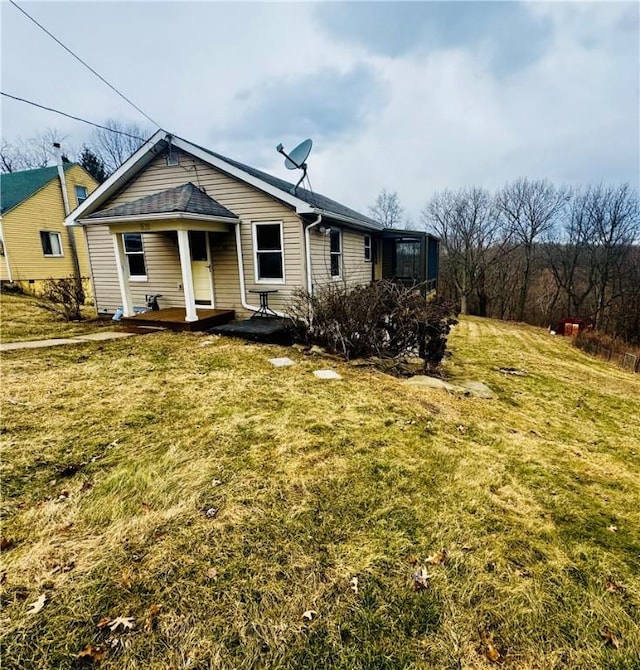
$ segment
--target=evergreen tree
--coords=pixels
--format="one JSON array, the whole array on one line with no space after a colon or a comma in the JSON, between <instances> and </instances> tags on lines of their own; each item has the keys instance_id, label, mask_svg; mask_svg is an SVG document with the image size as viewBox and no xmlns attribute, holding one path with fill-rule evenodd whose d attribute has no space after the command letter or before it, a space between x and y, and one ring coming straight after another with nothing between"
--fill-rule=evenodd
<instances>
[{"instance_id":1,"label":"evergreen tree","mask_svg":"<svg viewBox=\"0 0 640 670\"><path fill-rule=\"evenodd\" d=\"M100 183L104 182L108 176L108 174L103 161L85 145L83 148L81 155L78 162Z\"/></svg>"}]
</instances>

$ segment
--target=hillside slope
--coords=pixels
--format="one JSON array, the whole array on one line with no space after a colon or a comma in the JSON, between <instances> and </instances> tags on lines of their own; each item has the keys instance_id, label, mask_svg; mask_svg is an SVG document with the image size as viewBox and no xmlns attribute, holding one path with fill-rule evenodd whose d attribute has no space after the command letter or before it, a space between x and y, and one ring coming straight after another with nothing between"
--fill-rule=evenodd
<instances>
[{"instance_id":1,"label":"hillside slope","mask_svg":"<svg viewBox=\"0 0 640 670\"><path fill-rule=\"evenodd\" d=\"M3 668L70 668L100 663L101 668L567 668L637 668L640 651L640 378L591 358L537 328L466 318L452 331L448 375L487 382L498 395L493 401L407 388L401 381L374 371L306 356L296 351L187 334L166 333L52 350L13 352L3 357L3 539ZM317 381L311 371L329 366L341 372L342 381ZM296 360L293 367L273 369L267 358L286 355ZM502 375L500 367L525 369L528 376ZM45 594L42 610L29 614L29 606Z\"/></svg>"}]
</instances>

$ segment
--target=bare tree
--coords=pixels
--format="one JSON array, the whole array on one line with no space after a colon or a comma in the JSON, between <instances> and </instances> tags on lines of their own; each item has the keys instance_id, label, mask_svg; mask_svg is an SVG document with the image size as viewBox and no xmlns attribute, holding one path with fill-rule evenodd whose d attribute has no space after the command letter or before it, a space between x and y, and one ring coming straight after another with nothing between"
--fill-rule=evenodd
<instances>
[{"instance_id":1,"label":"bare tree","mask_svg":"<svg viewBox=\"0 0 640 670\"><path fill-rule=\"evenodd\" d=\"M48 128L32 137L25 139L20 138L15 141L11 142L3 138L0 148L0 172L12 172L45 167L51 163L55 163L56 158L53 146L54 142L62 143L66 136L56 129Z\"/></svg>"},{"instance_id":2,"label":"bare tree","mask_svg":"<svg viewBox=\"0 0 640 670\"><path fill-rule=\"evenodd\" d=\"M477 284L485 275L489 259L495 258L495 248L499 245L501 234L499 221L494 212L492 197L488 191L477 186L455 192L448 190L435 194L422 213L422 219L426 226L440 237L443 256L461 304L461 313L469 314L469 296L477 290Z\"/></svg>"},{"instance_id":3,"label":"bare tree","mask_svg":"<svg viewBox=\"0 0 640 670\"><path fill-rule=\"evenodd\" d=\"M534 264L536 245L545 233L552 229L567 199L566 189L556 187L546 180L538 180L530 181L524 177L506 185L497 193L495 201L497 210L505 227L509 229L514 241L522 250L522 264L518 306L518 320L524 320L529 289L535 268Z\"/></svg>"},{"instance_id":4,"label":"bare tree","mask_svg":"<svg viewBox=\"0 0 640 670\"><path fill-rule=\"evenodd\" d=\"M617 187L600 185L589 189L586 200L587 214L593 234L593 242L590 249L590 264L595 292L594 321L596 328L605 326L607 308L617 296L615 288L618 279L621 275L625 262L632 250L633 243L638 241L640 234L640 212L637 192L633 191L627 183Z\"/></svg>"},{"instance_id":5,"label":"bare tree","mask_svg":"<svg viewBox=\"0 0 640 670\"><path fill-rule=\"evenodd\" d=\"M130 156L137 151L152 133L150 129L134 123L127 123L114 119L109 119L102 124L110 130L100 129L95 129L92 133L88 148L102 163L107 173L111 174Z\"/></svg>"},{"instance_id":6,"label":"bare tree","mask_svg":"<svg viewBox=\"0 0 640 670\"><path fill-rule=\"evenodd\" d=\"M397 228L401 227L404 217L404 211L400 204L399 198L396 192L389 192L384 188L376 199L375 204L368 208L370 214L372 218L387 228Z\"/></svg>"}]
</instances>

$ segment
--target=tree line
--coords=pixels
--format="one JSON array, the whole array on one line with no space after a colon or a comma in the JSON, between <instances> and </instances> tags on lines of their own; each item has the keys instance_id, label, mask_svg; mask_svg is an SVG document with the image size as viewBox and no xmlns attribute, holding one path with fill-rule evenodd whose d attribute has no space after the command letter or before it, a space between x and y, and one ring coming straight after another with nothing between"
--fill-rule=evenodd
<instances>
[{"instance_id":1,"label":"tree line","mask_svg":"<svg viewBox=\"0 0 640 670\"><path fill-rule=\"evenodd\" d=\"M100 184L111 174L152 135L153 130L135 123L129 123L109 118L102 125L106 128L94 128L87 141L79 149L65 146L66 135L55 129L48 128L30 138L10 140L3 137L0 147L0 171L5 173L45 167L56 163L53 145L56 141L63 146L63 162L79 162Z\"/></svg>"},{"instance_id":2,"label":"tree line","mask_svg":"<svg viewBox=\"0 0 640 670\"><path fill-rule=\"evenodd\" d=\"M460 303L462 313L523 321L538 325L552 325L565 315L586 318L598 329L631 342L640 342L640 214L638 194L629 184L615 185L594 184L572 187L557 186L548 181L520 178L492 192L478 186L436 192L421 213L421 220L426 229L441 238L439 292Z\"/></svg>"}]
</instances>

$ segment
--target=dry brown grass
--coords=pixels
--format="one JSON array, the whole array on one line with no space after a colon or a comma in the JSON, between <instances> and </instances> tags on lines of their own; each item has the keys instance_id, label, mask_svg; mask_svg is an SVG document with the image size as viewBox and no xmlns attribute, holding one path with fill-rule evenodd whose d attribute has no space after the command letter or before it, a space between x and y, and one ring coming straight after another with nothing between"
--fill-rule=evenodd
<instances>
[{"instance_id":1,"label":"dry brown grass","mask_svg":"<svg viewBox=\"0 0 640 670\"><path fill-rule=\"evenodd\" d=\"M500 652L500 668L636 668L640 647L640 546L639 379L573 349L569 342L533 328L467 318L453 331L449 375L485 381L499 393L496 401L454 396L441 391L416 391L381 373L310 358L291 350L184 334L160 334L54 350L12 352L2 358L4 535L15 543L4 555L3 666L17 668L71 668L80 664L74 656L89 644L105 648L104 668L492 668L487 640ZM413 574L434 551L448 550L447 564L430 566L430 589L413 591ZM113 634L96 626L101 618L135 616L133 631ZM315 380L311 370L331 366L345 377L338 383ZM285 354L297 360L293 368L273 369L266 359ZM49 599L39 614L27 615L27 606L44 592ZM503 365L528 369L527 377L507 377L496 370ZM146 630L145 616L156 603L163 607ZM318 613L309 621L302 616L309 609Z\"/></svg>"},{"instance_id":2,"label":"dry brown grass","mask_svg":"<svg viewBox=\"0 0 640 670\"><path fill-rule=\"evenodd\" d=\"M95 319L95 311L91 306L83 309L86 320L68 322L54 314L39 307L37 297L10 293L0 291L0 342L7 342L66 337L94 332L100 328L112 325L108 320L101 320Z\"/></svg>"}]
</instances>

